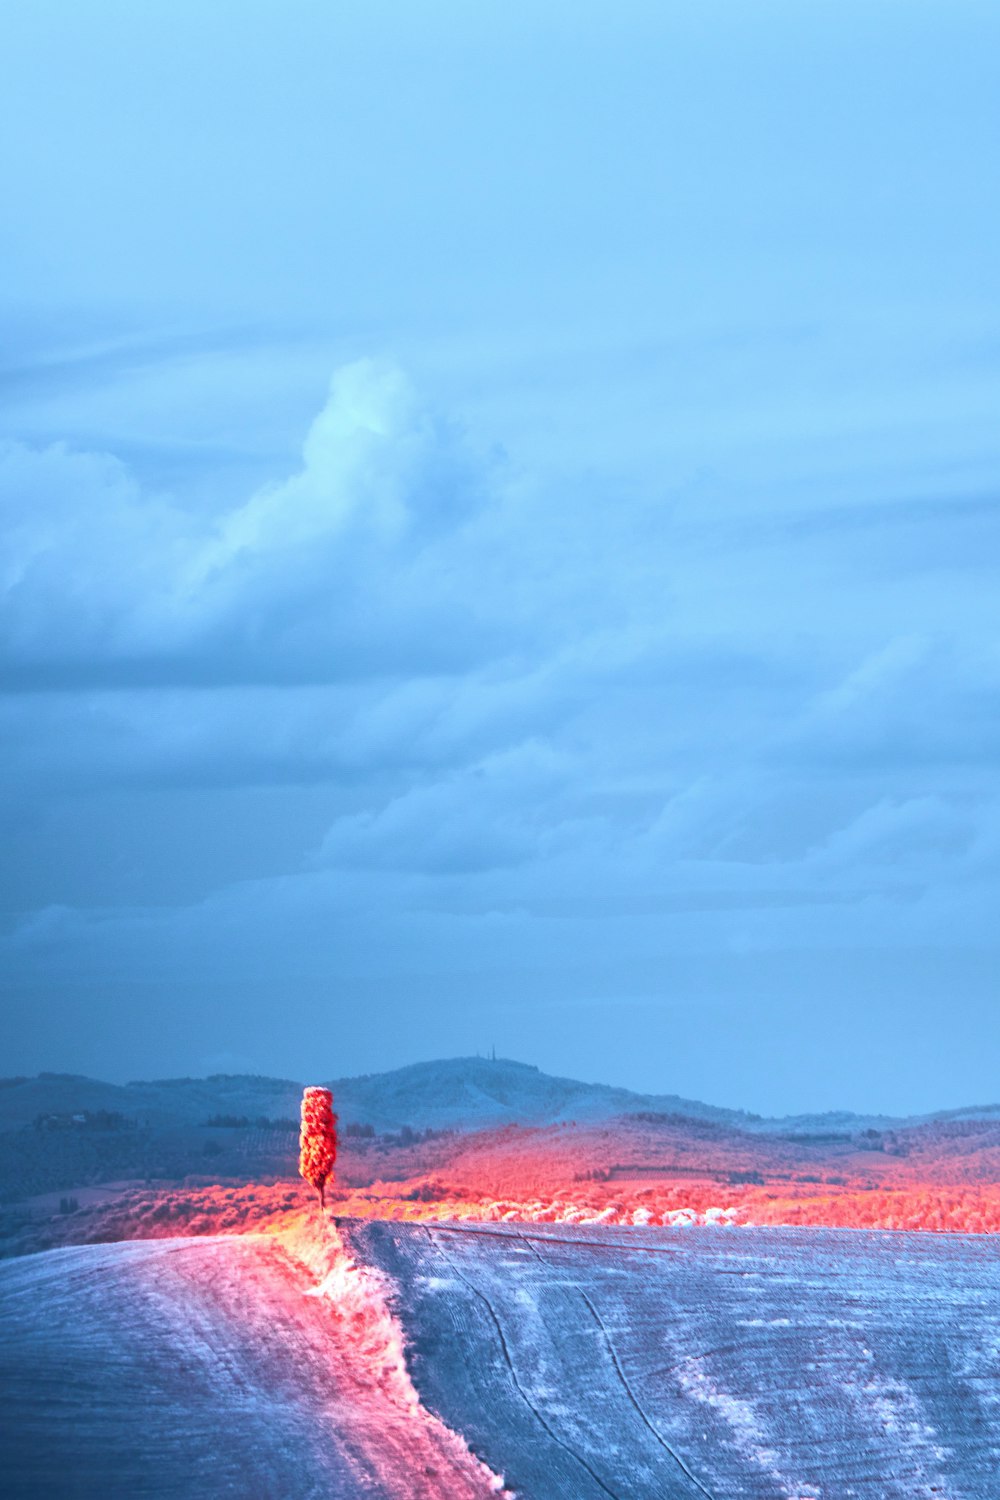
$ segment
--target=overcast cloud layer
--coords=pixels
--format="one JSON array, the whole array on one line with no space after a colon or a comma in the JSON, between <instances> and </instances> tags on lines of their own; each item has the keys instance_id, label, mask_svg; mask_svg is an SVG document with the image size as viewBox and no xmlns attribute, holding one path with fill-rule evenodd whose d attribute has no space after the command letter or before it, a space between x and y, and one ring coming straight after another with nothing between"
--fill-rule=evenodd
<instances>
[{"instance_id":1,"label":"overcast cloud layer","mask_svg":"<svg viewBox=\"0 0 1000 1500\"><path fill-rule=\"evenodd\" d=\"M463 7L327 6L63 6L41 2L15 21L1 81L8 236L0 252L0 730L3 746L5 1072L61 1069L117 1077L241 1069L320 1077L489 1048L566 1073L768 1111L846 1106L904 1112L1000 1098L999 907L1000 262L997 180L1000 21L990 5L719 5L695 18L637 5L617 19L571 8Z\"/></svg>"}]
</instances>

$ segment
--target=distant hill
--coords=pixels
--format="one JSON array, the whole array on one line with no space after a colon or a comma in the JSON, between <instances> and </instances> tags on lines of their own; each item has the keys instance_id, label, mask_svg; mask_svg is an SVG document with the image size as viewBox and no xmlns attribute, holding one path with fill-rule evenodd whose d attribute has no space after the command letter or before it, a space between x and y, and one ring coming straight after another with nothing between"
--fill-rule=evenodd
<instances>
[{"instance_id":1,"label":"distant hill","mask_svg":"<svg viewBox=\"0 0 1000 1500\"><path fill-rule=\"evenodd\" d=\"M642 1109L676 1112L722 1123L749 1124L754 1117L670 1095L642 1095L620 1088L553 1077L530 1065L506 1059L461 1058L418 1063L391 1072L329 1080L341 1121L371 1124L378 1132L399 1130L405 1124L417 1129L483 1129L511 1123L546 1125L574 1119L591 1122ZM202 1079L183 1078L112 1085L76 1075L44 1073L34 1077L0 1082L0 1129L20 1128L43 1115L68 1115L84 1111L116 1112L151 1128L198 1124L214 1116L293 1118L297 1116L303 1083L251 1075L216 1075Z\"/></svg>"},{"instance_id":2,"label":"distant hill","mask_svg":"<svg viewBox=\"0 0 1000 1500\"><path fill-rule=\"evenodd\" d=\"M507 1059L460 1058L415 1064L387 1073L335 1080L331 1082L340 1116L373 1123L376 1129L398 1129L403 1123L422 1128L482 1129L510 1124L549 1125L573 1120L590 1123L643 1109L682 1113L695 1118L745 1125L753 1118L741 1112L722 1109L672 1095L658 1096L640 1095L625 1089L551 1076L530 1065Z\"/></svg>"},{"instance_id":3,"label":"distant hill","mask_svg":"<svg viewBox=\"0 0 1000 1500\"><path fill-rule=\"evenodd\" d=\"M802 1133L911 1125L937 1119L1000 1118L1000 1106L983 1106L905 1120L840 1112L767 1119L674 1095L639 1094L626 1089L551 1076L530 1065L511 1060L472 1057L421 1062L391 1072L329 1080L342 1123L370 1124L379 1132L397 1131L406 1124L416 1129L485 1129L516 1123L541 1126L571 1121L591 1124L623 1114L642 1112L682 1115L751 1131ZM44 1073L32 1078L0 1080L0 1132L32 1124L39 1116L111 1111L154 1130L197 1125L218 1116L278 1119L297 1118L302 1082L251 1075L230 1075L110 1084L77 1075Z\"/></svg>"},{"instance_id":4,"label":"distant hill","mask_svg":"<svg viewBox=\"0 0 1000 1500\"><path fill-rule=\"evenodd\" d=\"M105 1111L121 1114L139 1125L156 1129L198 1124L215 1115L287 1118L298 1116L301 1084L263 1077L218 1075L203 1079L164 1080L113 1085L77 1075L44 1073L32 1078L0 1081L0 1130L9 1130L33 1123L40 1116Z\"/></svg>"}]
</instances>

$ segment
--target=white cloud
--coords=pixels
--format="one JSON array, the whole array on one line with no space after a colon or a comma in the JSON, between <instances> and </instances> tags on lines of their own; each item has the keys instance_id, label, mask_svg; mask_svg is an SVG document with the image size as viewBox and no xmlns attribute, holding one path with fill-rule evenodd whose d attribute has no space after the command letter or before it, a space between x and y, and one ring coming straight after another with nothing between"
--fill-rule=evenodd
<instances>
[{"instance_id":1,"label":"white cloud","mask_svg":"<svg viewBox=\"0 0 1000 1500\"><path fill-rule=\"evenodd\" d=\"M908 871L913 875L925 873L928 863L932 866L942 859L953 865L956 856L968 851L974 835L975 821L970 809L954 805L937 796L923 796L900 801L885 799L866 809L848 825L835 831L808 857L809 863L819 870L832 873L838 870L864 875L867 884L884 878L893 871Z\"/></svg>"},{"instance_id":2,"label":"white cloud","mask_svg":"<svg viewBox=\"0 0 1000 1500\"><path fill-rule=\"evenodd\" d=\"M543 745L530 742L466 767L443 779L414 786L376 811L349 815L338 820L326 833L319 856L322 863L345 868L381 867L388 870L459 874L524 864L548 851L560 825L559 803L571 767Z\"/></svg>"},{"instance_id":3,"label":"white cloud","mask_svg":"<svg viewBox=\"0 0 1000 1500\"><path fill-rule=\"evenodd\" d=\"M365 363L339 372L291 474L215 509L145 492L113 457L9 447L0 456L4 522L3 668L9 689L0 699L9 800L5 828L31 882L6 882L9 909L46 908L18 928L6 951L20 984L71 988L113 971L121 984L251 984L282 993L287 954L324 994L343 984L441 974L453 994L468 975L532 972L536 995L551 983L665 994L681 958L879 951L986 941L999 869L992 778L997 658L982 630L979 580L960 592L980 602L952 617L943 580L919 630L928 581L897 569L889 603L838 532L726 528L696 511L593 482L545 488L479 455L390 368Z\"/></svg>"},{"instance_id":4,"label":"white cloud","mask_svg":"<svg viewBox=\"0 0 1000 1500\"><path fill-rule=\"evenodd\" d=\"M0 454L0 500L5 518L0 565L5 586L0 609L6 645L3 668L10 683L21 686L223 681L335 680L377 671L449 670L497 647L497 622L487 618L492 603L464 587L458 560L441 549L490 497L487 472L455 431L422 406L400 371L364 361L337 372L325 407L306 436L301 469L216 518L140 491L121 464L106 456L8 446Z\"/></svg>"},{"instance_id":5,"label":"white cloud","mask_svg":"<svg viewBox=\"0 0 1000 1500\"><path fill-rule=\"evenodd\" d=\"M303 448L301 469L289 478L264 488L220 519L213 539L196 554L186 583L195 589L239 560L261 556L272 559L307 546L322 546L353 531L386 551L422 540L469 517L482 499L482 480L457 435L418 402L414 388L396 367L364 360L335 373L327 402L309 429Z\"/></svg>"}]
</instances>

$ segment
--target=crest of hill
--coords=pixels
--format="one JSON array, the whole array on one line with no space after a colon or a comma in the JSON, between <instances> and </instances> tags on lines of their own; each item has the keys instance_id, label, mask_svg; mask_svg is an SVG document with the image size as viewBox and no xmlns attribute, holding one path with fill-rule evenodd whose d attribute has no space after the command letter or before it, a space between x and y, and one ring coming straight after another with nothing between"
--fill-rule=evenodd
<instances>
[{"instance_id":1,"label":"crest of hill","mask_svg":"<svg viewBox=\"0 0 1000 1500\"><path fill-rule=\"evenodd\" d=\"M481 1130L515 1124L542 1126L568 1122L595 1123L626 1114L645 1112L709 1121L743 1130L787 1133L911 1125L938 1120L1000 1118L1000 1106L984 1106L906 1119L842 1112L767 1119L741 1111L708 1105L673 1094L641 1094L622 1088L551 1076L533 1066L512 1060L471 1057L420 1062L389 1072L330 1080L341 1123L371 1124L378 1132L397 1131L406 1124L416 1129ZM153 1129L200 1124L216 1116L291 1120L297 1118L303 1083L254 1075L226 1075L111 1084L72 1074L43 1073L31 1078L0 1079L0 1131L30 1126L39 1116L109 1111Z\"/></svg>"},{"instance_id":2,"label":"crest of hill","mask_svg":"<svg viewBox=\"0 0 1000 1500\"><path fill-rule=\"evenodd\" d=\"M590 1123L641 1110L672 1113L746 1127L753 1118L742 1112L710 1106L673 1095L640 1095L626 1089L547 1075L534 1066L512 1060L471 1057L418 1063L387 1073L330 1081L340 1118L373 1124L377 1130L397 1129L404 1124L422 1128L471 1130L517 1124L539 1126L573 1121Z\"/></svg>"},{"instance_id":3,"label":"crest of hill","mask_svg":"<svg viewBox=\"0 0 1000 1500\"><path fill-rule=\"evenodd\" d=\"M21 1128L44 1116L71 1116L76 1113L107 1111L153 1129L199 1124L212 1116L227 1115L244 1117L294 1118L298 1115L301 1087L297 1082L250 1075L217 1075L201 1079L188 1078L138 1082L116 1085L72 1074L43 1073L32 1078L0 1079L0 1131Z\"/></svg>"},{"instance_id":4,"label":"crest of hill","mask_svg":"<svg viewBox=\"0 0 1000 1500\"><path fill-rule=\"evenodd\" d=\"M642 1095L620 1088L549 1076L531 1065L505 1059L492 1060L474 1057L421 1062L387 1073L330 1080L341 1122L371 1124L379 1133L402 1128L475 1130L517 1123L538 1126L570 1121L594 1122L637 1110L653 1110L745 1126L753 1117L674 1096ZM297 1118L303 1084L253 1075L216 1075L202 1079L185 1078L112 1085L77 1075L44 1073L32 1078L6 1080L0 1090L0 1130L29 1125L40 1116L109 1111L153 1128L199 1124L212 1117Z\"/></svg>"}]
</instances>

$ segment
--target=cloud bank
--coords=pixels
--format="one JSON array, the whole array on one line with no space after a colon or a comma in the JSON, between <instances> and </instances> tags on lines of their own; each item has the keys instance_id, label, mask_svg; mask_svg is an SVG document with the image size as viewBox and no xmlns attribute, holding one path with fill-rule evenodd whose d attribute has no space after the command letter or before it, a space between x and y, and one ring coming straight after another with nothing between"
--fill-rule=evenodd
<instances>
[{"instance_id":1,"label":"cloud bank","mask_svg":"<svg viewBox=\"0 0 1000 1500\"><path fill-rule=\"evenodd\" d=\"M66 1049L93 1071L131 1071L153 1042L178 1070L215 1051L267 1057L277 1005L363 1066L482 1041L487 1027L559 1068L601 1071L595 1050L566 1036L589 1013L612 1065L635 1055L637 1025L669 1052L669 1035L703 1059L702 1093L743 1086L738 1102L779 1103L734 1062L712 1090L712 1028L757 1029L756 1070L770 1053L784 1090L780 1039L809 1015L813 1045L826 1047L851 1006L881 1006L881 1032L862 1087L875 1089L899 1005L909 1008L921 1047L937 1026L941 971L927 953L949 954L969 1005L985 1004L1000 874L1000 801L993 783L1000 656L984 627L994 598L982 546L1000 540L1000 509L949 494L890 505L804 503L796 518L759 490L724 518L696 480L661 497L584 481L544 487L496 450L483 451L390 364L366 361L339 369L292 472L216 508L144 488L120 459L65 447L7 444L0 454L2 529L1 677L10 865L4 957L26 1056L40 1065L55 1020Z\"/></svg>"}]
</instances>

